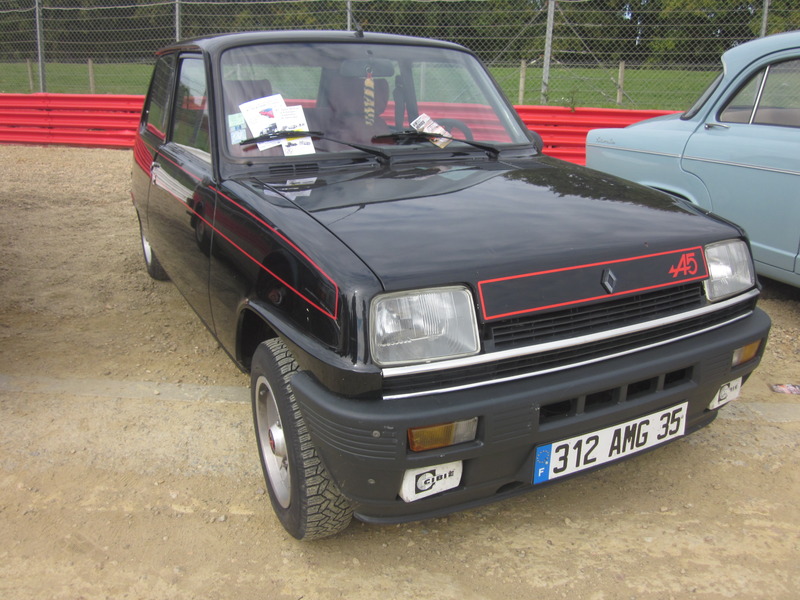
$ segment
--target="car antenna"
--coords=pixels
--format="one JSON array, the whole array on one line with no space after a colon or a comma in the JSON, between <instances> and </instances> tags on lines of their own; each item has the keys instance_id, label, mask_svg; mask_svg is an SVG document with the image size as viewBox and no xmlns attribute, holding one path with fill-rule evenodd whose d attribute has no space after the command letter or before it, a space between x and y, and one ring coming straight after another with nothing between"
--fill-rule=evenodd
<instances>
[{"instance_id":1,"label":"car antenna","mask_svg":"<svg viewBox=\"0 0 800 600\"><path fill-rule=\"evenodd\" d=\"M360 23L356 20L355 23L355 36L358 38L364 38L364 31Z\"/></svg>"}]
</instances>

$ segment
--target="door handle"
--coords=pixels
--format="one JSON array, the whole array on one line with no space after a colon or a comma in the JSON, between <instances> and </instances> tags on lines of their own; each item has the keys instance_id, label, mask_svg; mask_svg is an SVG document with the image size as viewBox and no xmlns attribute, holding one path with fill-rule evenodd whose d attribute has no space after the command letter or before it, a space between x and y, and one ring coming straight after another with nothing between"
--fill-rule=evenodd
<instances>
[{"instance_id":1,"label":"door handle","mask_svg":"<svg viewBox=\"0 0 800 600\"><path fill-rule=\"evenodd\" d=\"M719 123L705 123L704 125L704 129L708 130L715 129L730 129L730 126L728 125L723 124Z\"/></svg>"}]
</instances>

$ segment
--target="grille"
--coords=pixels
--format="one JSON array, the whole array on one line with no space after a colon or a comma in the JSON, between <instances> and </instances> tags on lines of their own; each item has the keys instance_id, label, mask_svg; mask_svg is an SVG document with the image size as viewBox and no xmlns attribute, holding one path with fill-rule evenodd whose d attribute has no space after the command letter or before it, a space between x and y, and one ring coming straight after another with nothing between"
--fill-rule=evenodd
<instances>
[{"instance_id":1,"label":"grille","mask_svg":"<svg viewBox=\"0 0 800 600\"><path fill-rule=\"evenodd\" d=\"M384 396L395 396L416 393L421 391L434 392L456 387L491 383L492 381L529 375L538 372L567 367L572 364L601 359L616 354L633 351L646 346L666 343L674 339L723 324L751 313L757 301L753 300L731 305L719 310L675 323L630 334L536 354L510 358L493 362L434 372L415 374L384 380ZM627 324L631 321L615 320L613 325ZM586 328L582 328L581 333L591 332ZM541 342L541 338L534 338L536 342Z\"/></svg>"},{"instance_id":2,"label":"grille","mask_svg":"<svg viewBox=\"0 0 800 600\"><path fill-rule=\"evenodd\" d=\"M613 300L592 305L572 308L530 317L511 319L487 328L485 343L487 351L500 350L571 338L648 321L688 311L703 306L705 299L701 284L694 283Z\"/></svg>"}]
</instances>

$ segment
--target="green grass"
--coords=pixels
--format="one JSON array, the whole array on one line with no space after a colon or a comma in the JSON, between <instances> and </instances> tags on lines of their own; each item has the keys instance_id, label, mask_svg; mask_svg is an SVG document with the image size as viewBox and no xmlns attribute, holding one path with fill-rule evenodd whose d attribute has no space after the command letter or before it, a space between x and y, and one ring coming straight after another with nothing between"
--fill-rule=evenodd
<instances>
[{"instance_id":1,"label":"green grass","mask_svg":"<svg viewBox=\"0 0 800 600\"><path fill-rule=\"evenodd\" d=\"M542 68L528 68L525 77L525 89L522 104L531 105L544 104L571 107L627 108L640 109L685 110L690 107L715 76L716 72L649 68L639 69L628 68L625 73L623 102L618 106L616 80L618 74L617 69L553 67L550 72L550 83L546 102L542 102L541 92L542 82ZM518 104L519 94L520 68L491 68L493 74L513 103Z\"/></svg>"},{"instance_id":2,"label":"green grass","mask_svg":"<svg viewBox=\"0 0 800 600\"><path fill-rule=\"evenodd\" d=\"M152 64L94 64L95 93L106 94L146 94L152 69ZM90 78L88 64L80 64L48 63L45 68L46 91L50 93L90 93ZM33 90L29 77L28 67L26 63L5 63L0 66L0 93L22 93L39 92L38 67L36 63L31 63L33 78Z\"/></svg>"},{"instance_id":3,"label":"green grass","mask_svg":"<svg viewBox=\"0 0 800 600\"><path fill-rule=\"evenodd\" d=\"M619 106L616 102L617 92L616 85L617 69L587 68L570 68L555 65L551 70L549 92L545 104L570 107L613 107L643 109L684 110L690 106L715 76L714 72L648 68L626 70L623 102ZM94 64L95 93L104 94L145 94L152 69L150 64ZM89 69L87 64L65 64L49 63L46 67L47 92L56 93L90 93ZM37 65L32 62L33 90L31 86L26 63L7 63L0 65L0 93L27 93L39 91ZM511 67L492 67L493 74L513 103L518 104L520 69ZM527 68L523 104L536 105L542 104L541 91L542 68Z\"/></svg>"}]
</instances>

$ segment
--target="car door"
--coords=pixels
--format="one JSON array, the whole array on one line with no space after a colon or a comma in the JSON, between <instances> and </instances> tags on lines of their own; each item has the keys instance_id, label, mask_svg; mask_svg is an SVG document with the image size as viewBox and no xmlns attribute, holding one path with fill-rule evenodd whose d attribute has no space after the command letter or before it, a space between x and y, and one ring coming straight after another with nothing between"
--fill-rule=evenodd
<instances>
[{"instance_id":1,"label":"car door","mask_svg":"<svg viewBox=\"0 0 800 600\"><path fill-rule=\"evenodd\" d=\"M177 80L166 139L156 152L151 169L151 182L148 206L148 219L150 242L166 272L200 317L210 328L212 324L208 293L209 261L215 205L215 193L210 186L212 171L207 77L203 59L199 54L180 55L177 66Z\"/></svg>"},{"instance_id":2,"label":"car door","mask_svg":"<svg viewBox=\"0 0 800 600\"><path fill-rule=\"evenodd\" d=\"M754 65L732 89L730 94L723 95L705 121L689 138L682 160L682 168L702 179L709 192L714 212L744 227L751 239L755 260L769 267L758 269L766 274L780 278L782 272L789 274L798 269L798 252L800 248L800 97L800 58L793 56L772 57L769 63Z\"/></svg>"}]
</instances>

